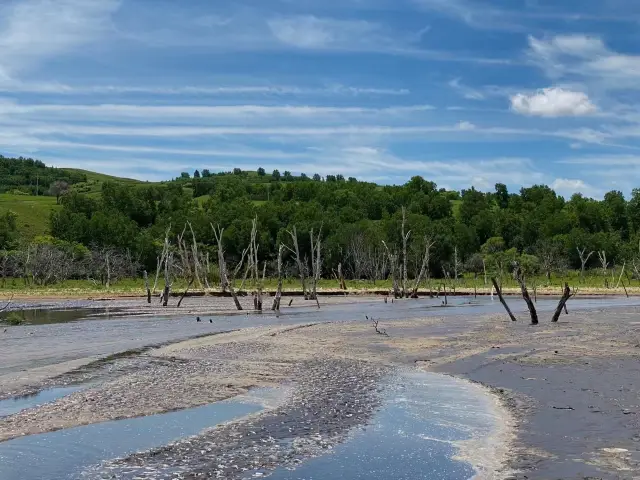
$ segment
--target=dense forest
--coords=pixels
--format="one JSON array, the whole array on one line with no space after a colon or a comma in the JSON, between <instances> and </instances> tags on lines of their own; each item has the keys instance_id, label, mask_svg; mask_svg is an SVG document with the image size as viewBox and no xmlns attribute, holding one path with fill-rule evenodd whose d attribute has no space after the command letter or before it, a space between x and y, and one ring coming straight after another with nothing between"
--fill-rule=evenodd
<instances>
[{"instance_id":1,"label":"dense forest","mask_svg":"<svg viewBox=\"0 0 640 480\"><path fill-rule=\"evenodd\" d=\"M511 193L504 184L497 184L493 192L482 192L472 188L457 192L440 189L433 183L417 175L401 186L382 186L336 175L293 175L289 172L265 172L263 168L250 172L239 170L212 174L207 170L183 173L173 181L155 184L104 182L98 195L87 195L70 188L60 198L61 208L51 213L50 237L36 239L36 243L47 243L74 259L107 251L130 259L136 266L133 271L156 271L166 232L173 245L188 223L201 250L216 259L217 245L212 226L224 227L223 246L230 263L238 263L250 242L253 219L257 219L258 262L267 264L267 275L274 275L280 243L291 246L290 232L295 226L306 266L311 271L311 231L320 232L322 245L322 272L327 278L335 275L339 265L347 278L380 279L388 277L392 252L401 266L405 261L411 278L417 276L424 261L425 246L430 246L427 267L432 276L456 275L488 268L502 270L514 259L531 265L531 269L547 273L569 269L606 268L626 262L630 271L640 268L640 189L628 200L618 191L607 192L603 200L593 200L577 194L566 200L542 184ZM42 178L58 182L55 171L36 161L1 159L0 166L12 172L11 180L0 185L32 185L34 169L42 171ZM6 252L24 250L15 228L15 215L9 212L0 217L0 248ZM295 276L295 261L289 254L284 261L291 274ZM403 250L403 208L405 213L406 259ZM71 185L80 179L67 178Z\"/></svg>"},{"instance_id":2,"label":"dense forest","mask_svg":"<svg viewBox=\"0 0 640 480\"><path fill-rule=\"evenodd\" d=\"M8 158L0 155L0 193L9 192L32 195L44 195L49 193L52 186L57 182L63 182L69 185L80 183L86 181L86 176L81 174L51 167L47 167L42 161L22 157L18 158Z\"/></svg>"}]
</instances>

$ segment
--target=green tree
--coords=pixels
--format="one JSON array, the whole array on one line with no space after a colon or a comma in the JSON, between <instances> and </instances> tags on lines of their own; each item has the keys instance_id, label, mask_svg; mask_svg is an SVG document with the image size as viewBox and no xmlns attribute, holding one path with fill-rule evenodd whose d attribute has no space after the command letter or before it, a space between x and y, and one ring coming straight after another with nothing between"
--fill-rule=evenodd
<instances>
[{"instance_id":1,"label":"green tree","mask_svg":"<svg viewBox=\"0 0 640 480\"><path fill-rule=\"evenodd\" d=\"M265 176L266 173L264 168L260 167L257 170L257 174L262 177Z\"/></svg>"},{"instance_id":2,"label":"green tree","mask_svg":"<svg viewBox=\"0 0 640 480\"><path fill-rule=\"evenodd\" d=\"M274 169L272 173L272 179L275 181L279 181L281 177L279 170L275 169Z\"/></svg>"},{"instance_id":3,"label":"green tree","mask_svg":"<svg viewBox=\"0 0 640 480\"><path fill-rule=\"evenodd\" d=\"M201 178L200 172L196 169L194 172L193 177L196 178Z\"/></svg>"}]
</instances>

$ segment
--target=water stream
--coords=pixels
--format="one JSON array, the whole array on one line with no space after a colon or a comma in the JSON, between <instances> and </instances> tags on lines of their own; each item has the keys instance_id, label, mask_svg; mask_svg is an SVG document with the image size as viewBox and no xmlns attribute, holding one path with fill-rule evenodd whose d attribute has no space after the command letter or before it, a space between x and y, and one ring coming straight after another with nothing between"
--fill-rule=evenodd
<instances>
[{"instance_id":1,"label":"water stream","mask_svg":"<svg viewBox=\"0 0 640 480\"><path fill-rule=\"evenodd\" d=\"M81 386L59 387L44 390L34 395L10 398L5 400L0 401L0 418L6 416L14 414L26 409L36 407L48 403L53 402L65 396L81 390L88 386Z\"/></svg>"},{"instance_id":2,"label":"water stream","mask_svg":"<svg viewBox=\"0 0 640 480\"><path fill-rule=\"evenodd\" d=\"M432 479L467 480L478 472L471 463L453 458L461 454L469 461L478 461L477 467L486 472L492 466L474 458L475 450L461 448L466 440L479 440L483 444L483 456L497 456L492 447L499 447L499 440L496 435L503 420L493 398L480 387L465 381L437 374L418 372L404 373L399 375L386 391L384 405L374 418L370 426L353 434L348 441L335 447L326 455L309 460L294 470L279 469L269 476L269 480L318 480L332 478L347 480L381 479L410 480ZM253 472L259 476L268 475L266 471Z\"/></svg>"},{"instance_id":3,"label":"water stream","mask_svg":"<svg viewBox=\"0 0 640 480\"><path fill-rule=\"evenodd\" d=\"M207 428L260 411L264 406L257 400L260 392L256 392L253 397L241 397L200 407L162 414L77 427L43 434L27 436L0 443L0 479L15 480L69 480L81 478L82 472L93 465L99 464L102 460L120 457L161 446L178 439L196 434Z\"/></svg>"}]
</instances>

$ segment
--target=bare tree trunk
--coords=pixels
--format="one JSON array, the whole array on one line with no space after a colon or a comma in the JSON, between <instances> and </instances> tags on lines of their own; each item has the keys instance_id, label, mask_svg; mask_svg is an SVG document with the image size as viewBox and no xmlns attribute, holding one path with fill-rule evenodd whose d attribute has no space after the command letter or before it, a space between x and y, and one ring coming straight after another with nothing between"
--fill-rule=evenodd
<instances>
[{"instance_id":1,"label":"bare tree trunk","mask_svg":"<svg viewBox=\"0 0 640 480\"><path fill-rule=\"evenodd\" d=\"M286 247L295 255L296 264L297 263L302 290L302 295L306 301L308 297L306 286L306 278L305 271L300 254L296 228L297 227L293 226L292 230L287 232L292 237L293 248Z\"/></svg>"},{"instance_id":2,"label":"bare tree trunk","mask_svg":"<svg viewBox=\"0 0 640 480\"><path fill-rule=\"evenodd\" d=\"M531 324L536 326L539 322L537 312L534 304L530 297L526 285L526 283L522 270L517 266L514 272L514 277L520 286L523 298L525 301L529 310L531 319Z\"/></svg>"},{"instance_id":3,"label":"bare tree trunk","mask_svg":"<svg viewBox=\"0 0 640 480\"><path fill-rule=\"evenodd\" d=\"M390 271L392 279L392 286L395 299L396 298L400 298L401 294L400 289L398 283L397 275L398 265L398 259L397 254L393 253L393 255L384 241L382 243L387 253L389 261Z\"/></svg>"},{"instance_id":4,"label":"bare tree trunk","mask_svg":"<svg viewBox=\"0 0 640 480\"><path fill-rule=\"evenodd\" d=\"M342 265L340 262L338 265L338 278L341 290L345 291L347 290L345 281L342 270Z\"/></svg>"},{"instance_id":5,"label":"bare tree trunk","mask_svg":"<svg viewBox=\"0 0 640 480\"><path fill-rule=\"evenodd\" d=\"M320 307L319 301L317 293L317 284L320 278L321 274L321 236L322 226L318 233L317 237L314 237L313 228L310 233L311 247L311 256L313 276L312 287L312 294L311 298L315 300L319 309Z\"/></svg>"},{"instance_id":6,"label":"bare tree trunk","mask_svg":"<svg viewBox=\"0 0 640 480\"><path fill-rule=\"evenodd\" d=\"M108 250L105 255L106 271L106 283L105 285L108 290L110 288L111 272L109 258L110 254Z\"/></svg>"},{"instance_id":7,"label":"bare tree trunk","mask_svg":"<svg viewBox=\"0 0 640 480\"><path fill-rule=\"evenodd\" d=\"M560 316L563 310L566 306L567 301L573 296L570 288L568 284L569 283L565 283L563 294L560 300L552 318L552 322L558 322Z\"/></svg>"},{"instance_id":8,"label":"bare tree trunk","mask_svg":"<svg viewBox=\"0 0 640 480\"><path fill-rule=\"evenodd\" d=\"M155 279L153 289L153 293L155 294L158 282L161 269L169 250L169 239L170 225L166 230L162 253L158 258Z\"/></svg>"},{"instance_id":9,"label":"bare tree trunk","mask_svg":"<svg viewBox=\"0 0 640 480\"><path fill-rule=\"evenodd\" d=\"M272 307L272 310L276 311L280 311L280 305L282 293L283 280L282 271L282 265L284 246L283 244L280 244L278 251L277 267L278 273L278 284Z\"/></svg>"},{"instance_id":10,"label":"bare tree trunk","mask_svg":"<svg viewBox=\"0 0 640 480\"><path fill-rule=\"evenodd\" d=\"M444 302L445 307L446 306L448 305L447 294L446 283L443 283Z\"/></svg>"},{"instance_id":11,"label":"bare tree trunk","mask_svg":"<svg viewBox=\"0 0 640 480\"><path fill-rule=\"evenodd\" d=\"M151 301L151 291L149 286L149 282L148 275L146 270L144 270L144 280L145 288L147 296L147 301L150 305Z\"/></svg>"},{"instance_id":12,"label":"bare tree trunk","mask_svg":"<svg viewBox=\"0 0 640 480\"><path fill-rule=\"evenodd\" d=\"M404 206L402 208L402 229L403 255L403 261L402 284L402 297L407 297L407 245L409 237L410 237L411 231L405 233L406 217L406 210Z\"/></svg>"},{"instance_id":13,"label":"bare tree trunk","mask_svg":"<svg viewBox=\"0 0 640 480\"><path fill-rule=\"evenodd\" d=\"M592 251L585 255L586 249L586 247L583 247L581 251L580 248L576 247L581 263L581 281L584 282L584 275L586 264L587 264L590 257L592 256L594 252Z\"/></svg>"},{"instance_id":14,"label":"bare tree trunk","mask_svg":"<svg viewBox=\"0 0 640 480\"><path fill-rule=\"evenodd\" d=\"M183 300L184 299L193 283L194 283L195 277L191 277L187 286L185 290L181 296L177 304L178 309L180 307Z\"/></svg>"},{"instance_id":15,"label":"bare tree trunk","mask_svg":"<svg viewBox=\"0 0 640 480\"><path fill-rule=\"evenodd\" d=\"M163 306L167 307L172 284L171 277L171 270L172 266L173 254L169 252L165 258L165 284L163 293L162 297L163 301Z\"/></svg>"},{"instance_id":16,"label":"bare tree trunk","mask_svg":"<svg viewBox=\"0 0 640 480\"><path fill-rule=\"evenodd\" d=\"M220 274L221 283L223 290L228 289L232 297L236 307L239 311L243 309L237 297L235 290L228 277L227 268L224 257L224 253L222 241L222 237L224 229L211 225L218 245L218 258Z\"/></svg>"},{"instance_id":17,"label":"bare tree trunk","mask_svg":"<svg viewBox=\"0 0 640 480\"><path fill-rule=\"evenodd\" d=\"M605 279L605 287L607 287L608 289L607 271L609 264L606 257L606 251L602 250L604 251L598 251L597 254L602 266L603 272L603 276Z\"/></svg>"},{"instance_id":18,"label":"bare tree trunk","mask_svg":"<svg viewBox=\"0 0 640 480\"><path fill-rule=\"evenodd\" d=\"M500 301L504 307L508 314L511 320L515 322L517 320L508 306L502 295L501 289L500 289L496 279L492 276L491 281L492 282L494 289L495 289Z\"/></svg>"},{"instance_id":19,"label":"bare tree trunk","mask_svg":"<svg viewBox=\"0 0 640 480\"><path fill-rule=\"evenodd\" d=\"M186 222L189 227L192 237L192 245L193 269L193 273L196 282L199 288L203 290L204 286L200 278L200 269L201 271L200 258L196 238L194 231L190 222Z\"/></svg>"},{"instance_id":20,"label":"bare tree trunk","mask_svg":"<svg viewBox=\"0 0 640 480\"><path fill-rule=\"evenodd\" d=\"M625 271L626 264L626 260L623 264L623 266L617 283L615 288L617 289L619 286L623 275Z\"/></svg>"},{"instance_id":21,"label":"bare tree trunk","mask_svg":"<svg viewBox=\"0 0 640 480\"><path fill-rule=\"evenodd\" d=\"M425 244L425 251L423 257L421 268L414 284L411 296L413 298L418 298L418 290L423 276L429 271L430 253L430 249L436 244L429 237L425 236L424 240Z\"/></svg>"}]
</instances>

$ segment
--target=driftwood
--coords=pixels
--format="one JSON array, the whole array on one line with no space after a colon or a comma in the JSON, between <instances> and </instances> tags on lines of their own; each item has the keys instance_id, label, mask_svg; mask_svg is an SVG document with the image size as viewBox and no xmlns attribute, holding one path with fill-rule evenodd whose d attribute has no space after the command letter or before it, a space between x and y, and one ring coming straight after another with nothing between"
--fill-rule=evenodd
<instances>
[{"instance_id":1,"label":"driftwood","mask_svg":"<svg viewBox=\"0 0 640 480\"><path fill-rule=\"evenodd\" d=\"M514 277L518 283L521 289L522 296L526 303L530 313L531 321L531 325L537 325L539 322L537 312L534 304L529 295L528 290L526 286L526 281L521 269L518 265L514 270Z\"/></svg>"},{"instance_id":2,"label":"driftwood","mask_svg":"<svg viewBox=\"0 0 640 480\"><path fill-rule=\"evenodd\" d=\"M504 299L500 288L495 277L491 277L491 281L498 296L500 301L504 307L508 314L511 320L515 322L517 320Z\"/></svg>"},{"instance_id":3,"label":"driftwood","mask_svg":"<svg viewBox=\"0 0 640 480\"><path fill-rule=\"evenodd\" d=\"M566 308L566 303L571 297L575 295L574 291L573 294L568 284L569 283L565 283L565 288L564 286L563 294L560 300L552 318L552 322L558 322L558 321L563 309Z\"/></svg>"},{"instance_id":4,"label":"driftwood","mask_svg":"<svg viewBox=\"0 0 640 480\"><path fill-rule=\"evenodd\" d=\"M165 284L162 296L162 304L165 308L168 304L172 283L171 276L171 272L173 264L173 253L169 251L165 257L165 266L164 270L165 280Z\"/></svg>"}]
</instances>

